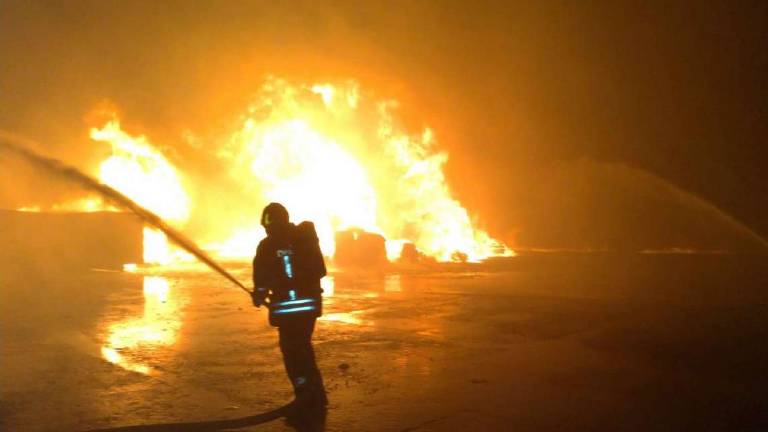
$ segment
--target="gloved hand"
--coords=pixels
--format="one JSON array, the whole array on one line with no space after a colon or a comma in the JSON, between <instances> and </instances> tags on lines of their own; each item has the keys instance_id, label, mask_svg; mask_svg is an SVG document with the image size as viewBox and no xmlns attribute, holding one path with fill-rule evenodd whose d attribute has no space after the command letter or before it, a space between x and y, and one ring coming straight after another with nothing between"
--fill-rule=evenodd
<instances>
[{"instance_id":1,"label":"gloved hand","mask_svg":"<svg viewBox=\"0 0 768 432\"><path fill-rule=\"evenodd\" d=\"M255 288L251 293L252 301L254 306L258 308L261 306L266 304L267 291L262 288Z\"/></svg>"}]
</instances>

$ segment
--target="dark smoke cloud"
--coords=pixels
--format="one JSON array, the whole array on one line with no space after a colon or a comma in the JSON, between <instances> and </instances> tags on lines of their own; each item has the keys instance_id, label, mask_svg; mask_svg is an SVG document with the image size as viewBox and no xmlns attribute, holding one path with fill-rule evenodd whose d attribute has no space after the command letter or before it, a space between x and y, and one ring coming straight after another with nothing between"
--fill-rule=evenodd
<instances>
[{"instance_id":1,"label":"dark smoke cloud","mask_svg":"<svg viewBox=\"0 0 768 432\"><path fill-rule=\"evenodd\" d=\"M451 154L448 171L452 188L496 235L531 239L557 226L556 216L547 224L512 220L504 215L541 212L549 205L527 210L538 202L568 201L566 189L556 191L540 185L566 171L579 175L585 170L563 170L563 166L581 159L624 166L649 173L707 200L764 236L768 233L767 146L768 6L765 2L610 2L589 4L550 2L345 2L27 1L0 2L0 126L50 144L50 152L87 168L106 150L88 141L84 115L106 97L122 108L126 130L145 134L179 152L179 158L200 170L213 169L179 137L186 128L204 136L224 127L242 110L266 73L309 80L353 77L382 94L402 100L414 127L430 124ZM0 207L15 206L26 198L15 185L31 176L5 164ZM587 200L583 211L622 213L643 211L620 205L601 205ZM572 240L578 246L606 236L605 232L588 240Z\"/></svg>"}]
</instances>

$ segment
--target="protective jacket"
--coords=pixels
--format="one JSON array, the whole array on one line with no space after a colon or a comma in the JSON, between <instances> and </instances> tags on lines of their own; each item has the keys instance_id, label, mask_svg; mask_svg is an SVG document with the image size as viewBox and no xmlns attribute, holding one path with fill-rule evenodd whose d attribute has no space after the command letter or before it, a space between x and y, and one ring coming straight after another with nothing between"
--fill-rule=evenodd
<instances>
[{"instance_id":1,"label":"protective jacket","mask_svg":"<svg viewBox=\"0 0 768 432\"><path fill-rule=\"evenodd\" d=\"M294 317L319 317L322 313L322 289L319 282L326 274L326 269L320 248L318 239L313 223L304 221L298 225L288 223L272 232L259 243L253 262L253 281L256 294L268 300L270 325L278 326Z\"/></svg>"}]
</instances>

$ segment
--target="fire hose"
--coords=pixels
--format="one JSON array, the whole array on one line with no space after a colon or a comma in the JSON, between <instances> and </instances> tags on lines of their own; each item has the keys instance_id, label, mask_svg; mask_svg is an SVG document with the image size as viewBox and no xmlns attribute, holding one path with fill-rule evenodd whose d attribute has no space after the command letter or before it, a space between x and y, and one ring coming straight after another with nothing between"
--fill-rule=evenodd
<instances>
[{"instance_id":1,"label":"fire hose","mask_svg":"<svg viewBox=\"0 0 768 432\"><path fill-rule=\"evenodd\" d=\"M157 214L143 207L120 192L73 167L59 160L47 157L34 151L29 148L37 145L34 141L28 140L0 130L0 149L8 150L41 168L75 182L89 190L95 191L103 197L116 205L133 213L149 225L163 232L170 240L190 253L213 270L233 283L248 294L253 294L244 285L206 254L199 246L163 221Z\"/></svg>"}]
</instances>

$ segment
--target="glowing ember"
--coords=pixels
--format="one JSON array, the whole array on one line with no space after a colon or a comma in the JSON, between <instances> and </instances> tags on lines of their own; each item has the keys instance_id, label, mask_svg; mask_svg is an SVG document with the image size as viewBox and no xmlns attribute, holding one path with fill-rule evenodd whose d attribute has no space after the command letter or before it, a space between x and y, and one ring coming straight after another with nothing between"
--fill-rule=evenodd
<instances>
[{"instance_id":1,"label":"glowing ember","mask_svg":"<svg viewBox=\"0 0 768 432\"><path fill-rule=\"evenodd\" d=\"M87 197L79 199L55 204L48 208L44 209L39 206L27 206L18 208L17 211L30 212L40 212L44 211L59 212L86 212L109 211L119 211L119 209L109 205L105 204L103 200L97 197Z\"/></svg>"},{"instance_id":2,"label":"glowing ember","mask_svg":"<svg viewBox=\"0 0 768 432\"><path fill-rule=\"evenodd\" d=\"M108 211L117 211L119 210L104 203L100 198L92 197L85 198L54 205L52 208L53 211L60 211L64 212L71 211L85 212Z\"/></svg>"}]
</instances>

